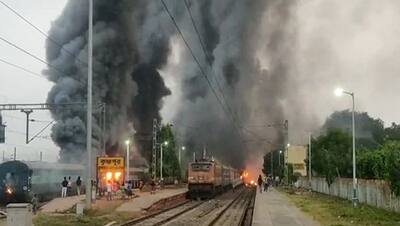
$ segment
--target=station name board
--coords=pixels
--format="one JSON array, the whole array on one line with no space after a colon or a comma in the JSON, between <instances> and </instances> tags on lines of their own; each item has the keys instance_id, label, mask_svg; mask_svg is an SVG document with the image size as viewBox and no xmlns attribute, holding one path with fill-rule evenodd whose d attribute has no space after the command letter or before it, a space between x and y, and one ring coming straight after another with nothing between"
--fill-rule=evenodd
<instances>
[{"instance_id":1,"label":"station name board","mask_svg":"<svg viewBox=\"0 0 400 226\"><path fill-rule=\"evenodd\" d=\"M97 160L97 166L100 168L124 168L124 157L98 157Z\"/></svg>"}]
</instances>

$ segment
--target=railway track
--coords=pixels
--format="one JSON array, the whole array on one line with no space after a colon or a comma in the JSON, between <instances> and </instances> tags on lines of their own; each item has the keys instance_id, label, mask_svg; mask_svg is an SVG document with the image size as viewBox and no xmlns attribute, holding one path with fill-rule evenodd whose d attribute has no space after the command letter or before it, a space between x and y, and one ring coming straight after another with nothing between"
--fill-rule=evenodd
<instances>
[{"instance_id":1,"label":"railway track","mask_svg":"<svg viewBox=\"0 0 400 226\"><path fill-rule=\"evenodd\" d=\"M122 224L122 226L136 225L141 226L158 226L162 225L173 226L193 226L202 225L206 226L219 225L250 225L242 223L248 221L251 223L251 219L248 219L248 210L254 195L255 195L254 189L245 188L237 189L237 192L227 192L213 199L204 201L191 201L179 206L155 215Z\"/></svg>"}]
</instances>

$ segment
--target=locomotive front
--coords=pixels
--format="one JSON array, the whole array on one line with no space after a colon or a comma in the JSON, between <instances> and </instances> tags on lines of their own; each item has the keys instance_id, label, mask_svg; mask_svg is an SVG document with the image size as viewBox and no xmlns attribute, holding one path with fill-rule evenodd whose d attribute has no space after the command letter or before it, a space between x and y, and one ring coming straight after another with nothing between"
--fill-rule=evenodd
<instances>
[{"instance_id":1,"label":"locomotive front","mask_svg":"<svg viewBox=\"0 0 400 226\"><path fill-rule=\"evenodd\" d=\"M29 196L30 178L30 172L29 167L25 164L21 162L17 161L11 161L0 164L0 203L6 204L12 202L25 202Z\"/></svg>"},{"instance_id":2,"label":"locomotive front","mask_svg":"<svg viewBox=\"0 0 400 226\"><path fill-rule=\"evenodd\" d=\"M189 163L188 174L188 181L189 197L208 197L212 196L216 193L216 189L221 185L221 172L218 173L218 168L215 162L209 161L201 161Z\"/></svg>"}]
</instances>

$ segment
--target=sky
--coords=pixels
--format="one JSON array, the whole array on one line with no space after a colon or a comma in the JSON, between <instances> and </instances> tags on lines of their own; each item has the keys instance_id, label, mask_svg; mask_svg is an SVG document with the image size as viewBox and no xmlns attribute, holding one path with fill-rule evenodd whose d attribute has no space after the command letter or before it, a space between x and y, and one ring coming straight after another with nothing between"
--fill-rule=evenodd
<instances>
[{"instance_id":1,"label":"sky","mask_svg":"<svg viewBox=\"0 0 400 226\"><path fill-rule=\"evenodd\" d=\"M370 1L356 0L348 1L334 0L330 1L311 0L307 1L298 1L295 18L296 27L295 60L294 65L297 75L289 80L289 86L298 87L298 92L282 102L290 124L298 129L293 132L297 135L304 131L299 140L291 133L292 138L298 143L306 143L307 137L306 131L314 128L303 123L310 123L309 120L296 120L299 109L292 107L292 103L301 103L301 110L310 115L314 125L320 125L329 114L336 110L342 110L351 107L351 99L343 97L339 99L333 96L333 90L338 86L356 93L356 110L369 112L370 116L382 118L388 126L391 122L399 122L398 114L400 107L397 103L399 97L400 71L400 17L399 13L400 4L397 0L379 1ZM0 151L4 151L6 158L10 157L15 146L17 150L17 159L32 160L39 160L39 152L43 151L43 159L47 161L56 161L58 157L58 149L49 138L50 130L45 130L42 138L34 139L31 144L25 145L25 114L17 111L3 112L3 120L7 125L6 144L0 144ZM35 76L0 62L0 103L44 103L52 83L45 78ZM0 36L31 52L41 58L45 59L45 37L24 22L0 3ZM42 30L47 32L51 24L60 14L67 0L2 0ZM0 59L8 61L40 74L46 65L0 41ZM165 68L165 77L167 85L171 88L173 94L166 98L162 114L167 121L175 116L174 105L179 99L179 86L173 77L168 77L168 70L173 71L173 68ZM35 111L30 117L42 121L52 121L48 111ZM34 134L46 125L46 122L31 122L30 135ZM173 41L173 53L185 50L179 43ZM259 62L268 66L268 59L261 57ZM175 64L179 66L179 57L173 57Z\"/></svg>"},{"instance_id":2,"label":"sky","mask_svg":"<svg viewBox=\"0 0 400 226\"><path fill-rule=\"evenodd\" d=\"M3 119L7 126L6 133L6 144L0 144L0 155L4 152L6 158L10 158L14 151L15 146L17 150L17 159L28 160L39 160L40 152L43 152L43 161L57 161L58 157L58 149L53 143L50 138L50 129L46 129L41 135L44 138L38 138L34 140L29 144L25 144L25 131L26 117L24 113L17 111L2 111ZM0 103L44 103L48 92L52 85L46 78L33 75L0 62ZM45 60L45 37L19 18L4 6L0 3L0 37L8 40ZM23 0L4 0L5 3L21 14L31 22L45 32L49 30L52 21L56 19L61 12L67 1L63 0L51 1L53 0L37 0L33 1ZM23 53L1 41L0 42L0 59L5 60L9 62L23 67L39 74L45 68L44 64ZM32 119L43 121L30 123L30 137L38 132L52 120L48 111L34 111L31 115Z\"/></svg>"}]
</instances>

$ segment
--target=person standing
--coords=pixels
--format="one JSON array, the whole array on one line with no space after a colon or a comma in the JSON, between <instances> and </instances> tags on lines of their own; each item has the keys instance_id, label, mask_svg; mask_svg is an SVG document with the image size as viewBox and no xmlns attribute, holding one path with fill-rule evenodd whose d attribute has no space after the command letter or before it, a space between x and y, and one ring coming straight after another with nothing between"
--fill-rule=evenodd
<instances>
[{"instance_id":1,"label":"person standing","mask_svg":"<svg viewBox=\"0 0 400 226\"><path fill-rule=\"evenodd\" d=\"M37 215L36 214L38 207L38 199L37 194L34 194L32 199L31 201L33 214Z\"/></svg>"},{"instance_id":2,"label":"person standing","mask_svg":"<svg viewBox=\"0 0 400 226\"><path fill-rule=\"evenodd\" d=\"M257 182L259 187L260 193L262 193L263 187L263 180L261 175L259 175Z\"/></svg>"},{"instance_id":3,"label":"person standing","mask_svg":"<svg viewBox=\"0 0 400 226\"><path fill-rule=\"evenodd\" d=\"M112 185L111 181L108 181L106 186L107 194L107 200L111 201L112 199Z\"/></svg>"},{"instance_id":4,"label":"person standing","mask_svg":"<svg viewBox=\"0 0 400 226\"><path fill-rule=\"evenodd\" d=\"M77 195L79 196L80 194L82 181L80 177L81 176L78 176L76 182Z\"/></svg>"},{"instance_id":5,"label":"person standing","mask_svg":"<svg viewBox=\"0 0 400 226\"><path fill-rule=\"evenodd\" d=\"M68 178L67 189L67 195L70 196L72 195L72 183L70 175Z\"/></svg>"},{"instance_id":6,"label":"person standing","mask_svg":"<svg viewBox=\"0 0 400 226\"><path fill-rule=\"evenodd\" d=\"M68 182L65 176L64 179L61 184L62 186L62 193L61 197L63 198L66 197L67 191Z\"/></svg>"}]
</instances>

